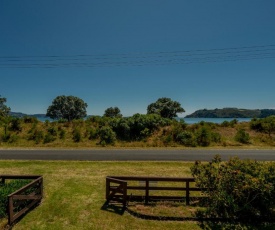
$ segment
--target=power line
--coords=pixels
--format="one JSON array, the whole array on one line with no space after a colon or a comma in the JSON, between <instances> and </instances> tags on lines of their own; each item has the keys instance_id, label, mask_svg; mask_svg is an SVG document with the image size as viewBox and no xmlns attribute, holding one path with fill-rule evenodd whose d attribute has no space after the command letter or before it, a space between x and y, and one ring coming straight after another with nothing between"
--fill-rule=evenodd
<instances>
[{"instance_id":1,"label":"power line","mask_svg":"<svg viewBox=\"0 0 275 230\"><path fill-rule=\"evenodd\" d=\"M91 68L98 67L129 66L161 65L187 64L221 62L261 59L271 59L275 58L275 45L263 45L261 46L255 46L239 47L216 49L193 50L162 52L122 54L113 54L91 55L84 54L70 55L59 55L37 56L0 56L0 68L62 68L75 67L80 68L87 67Z\"/></svg>"}]
</instances>

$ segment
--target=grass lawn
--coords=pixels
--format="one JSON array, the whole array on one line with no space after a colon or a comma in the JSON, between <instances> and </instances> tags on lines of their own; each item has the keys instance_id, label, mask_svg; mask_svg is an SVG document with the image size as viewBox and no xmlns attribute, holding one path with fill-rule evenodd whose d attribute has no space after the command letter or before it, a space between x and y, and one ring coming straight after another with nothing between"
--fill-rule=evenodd
<instances>
[{"instance_id":1,"label":"grass lawn","mask_svg":"<svg viewBox=\"0 0 275 230\"><path fill-rule=\"evenodd\" d=\"M36 208L29 213L18 223L14 226L13 230L21 230L60 229L91 229L100 230L117 229L121 230L126 229L197 229L202 229L197 222L187 221L163 221L145 220L136 218L125 212L122 214L109 210L101 209L105 201L105 177L108 175L163 176L173 177L181 177L190 176L190 167L193 163L179 162L91 162L69 161L12 161L0 161L0 174L36 174L43 175L44 179L44 197L42 203ZM4 225L7 220L2 220L0 224Z\"/></svg>"},{"instance_id":2,"label":"grass lawn","mask_svg":"<svg viewBox=\"0 0 275 230\"><path fill-rule=\"evenodd\" d=\"M101 210L105 200L105 177L108 175L139 175L162 176L190 176L190 163L162 162L103 162L39 161L0 161L0 174L39 174L44 176L44 197L41 205L26 215L20 222L15 225L14 230L20 229L24 230L29 229L92 229L200 229L195 222L162 222L138 219L132 216L126 212L122 215L116 213L111 211Z\"/></svg>"}]
</instances>

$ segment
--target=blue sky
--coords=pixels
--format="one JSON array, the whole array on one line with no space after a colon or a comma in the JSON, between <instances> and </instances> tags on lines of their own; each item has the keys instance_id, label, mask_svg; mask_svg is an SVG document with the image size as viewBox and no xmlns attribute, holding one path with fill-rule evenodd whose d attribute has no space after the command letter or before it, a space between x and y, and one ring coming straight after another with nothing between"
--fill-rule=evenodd
<instances>
[{"instance_id":1,"label":"blue sky","mask_svg":"<svg viewBox=\"0 0 275 230\"><path fill-rule=\"evenodd\" d=\"M119 106L123 115L129 116L135 113L146 113L147 106L161 97L168 97L181 103L186 112L179 116L184 116L198 109L210 109L228 107L234 107L252 109L275 108L275 25L275 0L235 0L198 0L194 1L176 0L82 0L75 1L66 0L1 0L0 5L0 95L7 98L7 104L14 112L35 113L45 113L54 98L59 95L73 95L81 98L88 104L87 113L94 115L103 115L105 109L112 106Z\"/></svg>"}]
</instances>

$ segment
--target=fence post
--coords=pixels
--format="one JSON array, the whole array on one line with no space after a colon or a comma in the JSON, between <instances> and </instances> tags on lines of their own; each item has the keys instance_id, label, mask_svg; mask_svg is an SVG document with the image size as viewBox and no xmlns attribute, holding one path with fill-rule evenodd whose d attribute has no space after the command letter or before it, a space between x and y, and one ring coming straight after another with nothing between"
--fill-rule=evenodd
<instances>
[{"instance_id":1,"label":"fence post","mask_svg":"<svg viewBox=\"0 0 275 230\"><path fill-rule=\"evenodd\" d=\"M5 183L5 178L3 177L1 177L1 182L0 182L3 186Z\"/></svg>"},{"instance_id":2,"label":"fence post","mask_svg":"<svg viewBox=\"0 0 275 230\"><path fill-rule=\"evenodd\" d=\"M190 197L189 184L189 180L186 180L186 205L189 205L190 203Z\"/></svg>"},{"instance_id":3,"label":"fence post","mask_svg":"<svg viewBox=\"0 0 275 230\"><path fill-rule=\"evenodd\" d=\"M13 211L13 200L12 196L8 196L8 224L11 225L13 221L14 212Z\"/></svg>"},{"instance_id":4,"label":"fence post","mask_svg":"<svg viewBox=\"0 0 275 230\"><path fill-rule=\"evenodd\" d=\"M40 186L41 200L43 197L43 191L44 193L43 188L43 177L41 177Z\"/></svg>"},{"instance_id":5,"label":"fence post","mask_svg":"<svg viewBox=\"0 0 275 230\"><path fill-rule=\"evenodd\" d=\"M146 179L146 184L145 197L145 203L148 204L149 200L149 181L150 180Z\"/></svg>"},{"instance_id":6,"label":"fence post","mask_svg":"<svg viewBox=\"0 0 275 230\"><path fill-rule=\"evenodd\" d=\"M127 182L123 182L123 207L126 208L127 202Z\"/></svg>"},{"instance_id":7,"label":"fence post","mask_svg":"<svg viewBox=\"0 0 275 230\"><path fill-rule=\"evenodd\" d=\"M110 182L108 177L106 177L106 195L105 193L107 202L109 202L108 197L109 197L110 189Z\"/></svg>"}]
</instances>

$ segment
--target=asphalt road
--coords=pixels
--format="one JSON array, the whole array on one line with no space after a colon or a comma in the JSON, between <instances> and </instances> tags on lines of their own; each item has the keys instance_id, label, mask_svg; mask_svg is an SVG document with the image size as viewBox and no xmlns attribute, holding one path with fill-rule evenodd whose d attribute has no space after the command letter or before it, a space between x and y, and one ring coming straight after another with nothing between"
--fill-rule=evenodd
<instances>
[{"instance_id":1,"label":"asphalt road","mask_svg":"<svg viewBox=\"0 0 275 230\"><path fill-rule=\"evenodd\" d=\"M0 159L5 160L65 160L88 161L193 161L197 160L206 161L210 161L214 155L219 154L223 160L228 160L230 157L237 156L242 159L250 159L264 161L275 161L275 150L215 150L203 149L181 150L170 149L154 150L150 149L134 150L117 149L115 150L0 150Z\"/></svg>"}]
</instances>

